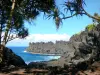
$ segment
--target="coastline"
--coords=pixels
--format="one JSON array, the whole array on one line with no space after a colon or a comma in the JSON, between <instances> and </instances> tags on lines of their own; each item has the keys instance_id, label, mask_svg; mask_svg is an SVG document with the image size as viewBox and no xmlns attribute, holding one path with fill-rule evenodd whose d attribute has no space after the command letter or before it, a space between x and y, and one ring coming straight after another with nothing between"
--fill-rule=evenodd
<instances>
[{"instance_id":1,"label":"coastline","mask_svg":"<svg viewBox=\"0 0 100 75\"><path fill-rule=\"evenodd\" d=\"M23 52L32 53L30 54L35 54L47 56L61 56L61 54L52 54L40 53L28 52L26 50Z\"/></svg>"}]
</instances>

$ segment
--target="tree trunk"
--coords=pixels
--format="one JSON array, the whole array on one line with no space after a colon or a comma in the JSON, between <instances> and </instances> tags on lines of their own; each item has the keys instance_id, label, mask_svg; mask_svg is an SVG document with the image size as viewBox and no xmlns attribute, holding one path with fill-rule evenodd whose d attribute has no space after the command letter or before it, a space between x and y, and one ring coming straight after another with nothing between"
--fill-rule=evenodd
<instances>
[{"instance_id":1,"label":"tree trunk","mask_svg":"<svg viewBox=\"0 0 100 75\"><path fill-rule=\"evenodd\" d=\"M0 43L1 45L2 33L2 24L0 24Z\"/></svg>"},{"instance_id":2,"label":"tree trunk","mask_svg":"<svg viewBox=\"0 0 100 75\"><path fill-rule=\"evenodd\" d=\"M5 46L7 42L7 38L9 30L11 27L11 22L14 10L15 6L15 0L12 0L12 6L10 14L9 20L6 27L4 36L3 41L2 45L3 44Z\"/></svg>"},{"instance_id":3,"label":"tree trunk","mask_svg":"<svg viewBox=\"0 0 100 75\"><path fill-rule=\"evenodd\" d=\"M3 52L4 46L0 44L0 65L2 63L3 59Z\"/></svg>"},{"instance_id":4,"label":"tree trunk","mask_svg":"<svg viewBox=\"0 0 100 75\"><path fill-rule=\"evenodd\" d=\"M9 20L6 27L4 36L2 44L0 42L0 64L3 63L4 58L3 60L4 57L3 56L4 51L3 53L4 49L4 48L7 42L7 38L9 30L11 27L11 22L14 10L15 6L15 0L12 0L12 6L10 14ZM1 41L1 37L0 39ZM1 33L1 32L0 31L0 33ZM1 35L0 34L0 36L1 36Z\"/></svg>"},{"instance_id":5,"label":"tree trunk","mask_svg":"<svg viewBox=\"0 0 100 75\"><path fill-rule=\"evenodd\" d=\"M0 45L1 43L1 38L2 40L1 36L2 32L1 34L1 29L0 32Z\"/></svg>"},{"instance_id":6,"label":"tree trunk","mask_svg":"<svg viewBox=\"0 0 100 75\"><path fill-rule=\"evenodd\" d=\"M3 50L3 47L1 45L2 33L2 26L0 24L0 64L1 64L3 55L3 51L2 53Z\"/></svg>"}]
</instances>

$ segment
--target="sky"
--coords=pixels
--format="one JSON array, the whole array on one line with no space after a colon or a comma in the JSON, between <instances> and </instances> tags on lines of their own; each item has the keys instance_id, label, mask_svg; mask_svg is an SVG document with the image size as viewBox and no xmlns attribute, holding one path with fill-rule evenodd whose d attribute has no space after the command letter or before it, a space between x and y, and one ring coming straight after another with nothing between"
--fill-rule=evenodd
<instances>
[{"instance_id":1,"label":"sky","mask_svg":"<svg viewBox=\"0 0 100 75\"><path fill-rule=\"evenodd\" d=\"M28 36L24 39L20 39L18 38L11 41L7 43L7 46L28 46L29 44L29 42L42 42L40 41L46 42L50 41L55 42L57 39L58 41L61 40L68 41L72 35L73 35L79 32L84 30L87 25L93 23L91 18L88 17L84 15L84 16L73 17L65 20L63 20L63 22L58 30L56 30L56 28L54 20L52 18L48 20L48 19L43 18L43 14L40 15L34 20L30 23L26 21L24 22L25 26L29 29L29 36ZM84 6L86 11L92 15L96 12L99 13L100 13L100 0L85 0L86 6ZM64 8L63 9L62 4L63 4L65 0L56 0L57 5L61 5L59 7L61 10L62 12Z\"/></svg>"}]
</instances>

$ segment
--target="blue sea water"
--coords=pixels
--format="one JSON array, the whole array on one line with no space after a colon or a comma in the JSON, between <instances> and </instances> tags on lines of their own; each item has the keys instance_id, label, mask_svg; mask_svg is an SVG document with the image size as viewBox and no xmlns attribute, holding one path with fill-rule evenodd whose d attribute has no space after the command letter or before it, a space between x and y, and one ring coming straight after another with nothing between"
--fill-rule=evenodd
<instances>
[{"instance_id":1,"label":"blue sea water","mask_svg":"<svg viewBox=\"0 0 100 75\"><path fill-rule=\"evenodd\" d=\"M30 62L34 62L47 61L54 59L56 59L60 58L60 56L48 55L34 54L29 53L25 52L25 49L28 47L7 47L11 49L12 49L13 52L18 55L21 56L24 61L28 64Z\"/></svg>"}]
</instances>

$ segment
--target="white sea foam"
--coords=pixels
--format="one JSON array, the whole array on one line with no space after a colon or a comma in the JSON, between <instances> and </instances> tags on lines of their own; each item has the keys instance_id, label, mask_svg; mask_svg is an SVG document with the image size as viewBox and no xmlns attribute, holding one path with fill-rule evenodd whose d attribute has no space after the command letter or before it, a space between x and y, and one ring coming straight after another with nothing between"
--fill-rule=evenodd
<instances>
[{"instance_id":1,"label":"white sea foam","mask_svg":"<svg viewBox=\"0 0 100 75\"><path fill-rule=\"evenodd\" d=\"M24 51L22 52L26 52L28 51Z\"/></svg>"},{"instance_id":2,"label":"white sea foam","mask_svg":"<svg viewBox=\"0 0 100 75\"><path fill-rule=\"evenodd\" d=\"M38 62L45 61L49 61L54 59L58 59L62 56L49 56L51 55L45 57L44 55L44 59L37 60L33 60L25 62L27 64L29 64L31 62Z\"/></svg>"},{"instance_id":3,"label":"white sea foam","mask_svg":"<svg viewBox=\"0 0 100 75\"><path fill-rule=\"evenodd\" d=\"M62 56L49 56L44 59L46 60L50 60L54 59L58 59Z\"/></svg>"}]
</instances>

